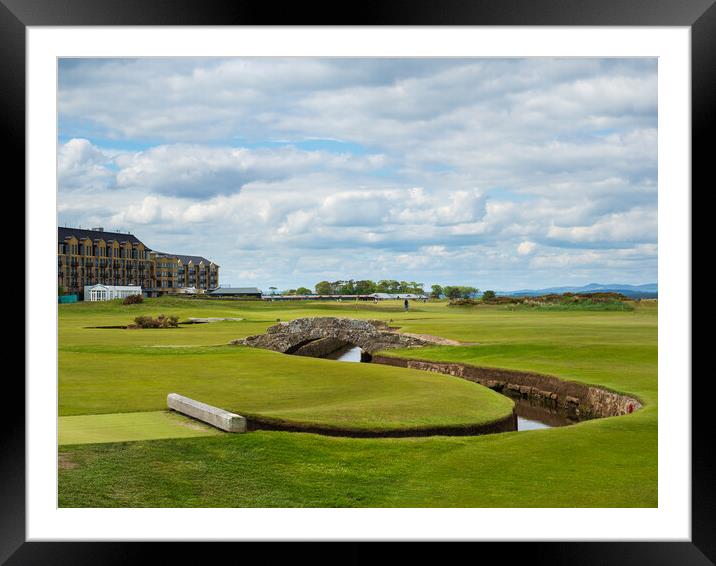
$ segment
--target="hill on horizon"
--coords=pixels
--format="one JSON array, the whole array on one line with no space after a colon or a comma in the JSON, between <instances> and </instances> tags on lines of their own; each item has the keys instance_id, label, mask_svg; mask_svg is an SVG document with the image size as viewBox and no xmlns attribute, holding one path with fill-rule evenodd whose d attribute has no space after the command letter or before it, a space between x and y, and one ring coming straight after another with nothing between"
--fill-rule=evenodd
<instances>
[{"instance_id":1,"label":"hill on horizon","mask_svg":"<svg viewBox=\"0 0 716 566\"><path fill-rule=\"evenodd\" d=\"M548 294L577 293L602 292L616 292L632 298L658 298L658 283L651 283L639 285L621 284L609 284L591 283L583 286L567 286L553 287L538 289L522 289L518 290L497 292L498 295L509 296L536 296Z\"/></svg>"}]
</instances>

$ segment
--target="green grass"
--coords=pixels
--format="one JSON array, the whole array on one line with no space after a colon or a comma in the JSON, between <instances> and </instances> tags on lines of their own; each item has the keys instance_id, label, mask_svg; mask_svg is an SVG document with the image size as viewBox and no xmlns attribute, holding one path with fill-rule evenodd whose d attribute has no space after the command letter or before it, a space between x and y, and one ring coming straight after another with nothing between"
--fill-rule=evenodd
<instances>
[{"instance_id":1,"label":"green grass","mask_svg":"<svg viewBox=\"0 0 716 566\"><path fill-rule=\"evenodd\" d=\"M290 422L373 430L442 425L482 424L509 415L513 405L510 400L488 389L457 378L379 365L340 364L332 361L287 355L237 346L207 347L201 353L194 349L164 348L147 353L131 348L127 352L105 351L60 352L60 415L72 415L161 410L166 407L166 394L175 392L245 416L263 416Z\"/></svg>"},{"instance_id":2,"label":"green grass","mask_svg":"<svg viewBox=\"0 0 716 566\"><path fill-rule=\"evenodd\" d=\"M169 411L156 411L152 412L69 416L60 417L58 425L58 445L117 442L174 438L188 438L200 436L211 436L222 434L218 430L200 422Z\"/></svg>"},{"instance_id":3,"label":"green grass","mask_svg":"<svg viewBox=\"0 0 716 566\"><path fill-rule=\"evenodd\" d=\"M140 305L82 304L59 305L60 415L162 410L168 388L227 408L297 421L357 424L364 427L417 425L477 418L491 396L474 395L484 388L446 376L402 369L287 356L259 350L224 346L229 340L263 331L278 319L331 315L390 320L406 332L435 334L471 344L397 352L419 358L537 371L588 383L598 384L639 397L646 407L630 416L593 420L569 427L477 437L401 439L351 439L292 433L267 432L194 438L61 446L64 465L59 474L59 505L66 506L433 506L570 507L657 506L657 305L646 301L625 312L521 310L496 305L452 310L443 303L416 304L405 314L399 302L355 304L275 303L158 299ZM185 326L178 329L125 331L91 329L87 326L126 324L138 314L164 314L203 317L244 317L244 321Z\"/></svg>"}]
</instances>

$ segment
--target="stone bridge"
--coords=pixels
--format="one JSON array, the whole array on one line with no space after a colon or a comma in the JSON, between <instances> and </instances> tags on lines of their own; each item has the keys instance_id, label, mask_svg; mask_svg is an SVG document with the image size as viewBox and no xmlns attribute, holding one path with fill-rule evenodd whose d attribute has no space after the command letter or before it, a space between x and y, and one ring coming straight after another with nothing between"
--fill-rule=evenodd
<instances>
[{"instance_id":1,"label":"stone bridge","mask_svg":"<svg viewBox=\"0 0 716 566\"><path fill-rule=\"evenodd\" d=\"M350 344L360 347L365 352L369 354L384 349L427 346L432 343L418 337L401 334L394 331L384 321L351 319L334 317L308 317L280 323L269 327L266 333L232 341L231 344L251 346L291 354L321 357Z\"/></svg>"}]
</instances>

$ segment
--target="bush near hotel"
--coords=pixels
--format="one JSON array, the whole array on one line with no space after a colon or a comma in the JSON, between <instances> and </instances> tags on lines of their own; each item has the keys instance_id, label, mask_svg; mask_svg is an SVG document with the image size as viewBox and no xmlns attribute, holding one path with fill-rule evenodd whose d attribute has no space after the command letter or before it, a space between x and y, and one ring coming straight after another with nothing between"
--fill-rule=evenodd
<instances>
[{"instance_id":1,"label":"bush near hotel","mask_svg":"<svg viewBox=\"0 0 716 566\"><path fill-rule=\"evenodd\" d=\"M131 295L124 298L122 302L125 305L136 304L143 303L144 301L143 296L140 294L134 294L136 295Z\"/></svg>"},{"instance_id":2,"label":"bush near hotel","mask_svg":"<svg viewBox=\"0 0 716 566\"><path fill-rule=\"evenodd\" d=\"M161 314L155 319L150 316L139 316L134 319L134 324L128 326L128 328L174 328L178 326L178 317L173 315L167 316Z\"/></svg>"}]
</instances>

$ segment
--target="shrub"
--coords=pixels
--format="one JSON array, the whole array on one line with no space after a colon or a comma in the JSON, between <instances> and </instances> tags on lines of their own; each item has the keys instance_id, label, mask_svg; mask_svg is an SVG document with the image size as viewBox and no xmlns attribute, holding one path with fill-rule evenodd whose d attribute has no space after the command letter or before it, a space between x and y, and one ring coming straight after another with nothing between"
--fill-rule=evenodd
<instances>
[{"instance_id":1,"label":"shrub","mask_svg":"<svg viewBox=\"0 0 716 566\"><path fill-rule=\"evenodd\" d=\"M178 326L178 317L173 315L167 316L161 314L155 319L150 316L139 316L134 319L134 324L128 326L128 328L174 328Z\"/></svg>"},{"instance_id":2,"label":"shrub","mask_svg":"<svg viewBox=\"0 0 716 566\"><path fill-rule=\"evenodd\" d=\"M457 299L451 299L448 304L448 306L471 306L476 305L479 303L473 299L469 298L459 298Z\"/></svg>"},{"instance_id":3,"label":"shrub","mask_svg":"<svg viewBox=\"0 0 716 566\"><path fill-rule=\"evenodd\" d=\"M123 299L122 304L126 305L143 303L143 296L140 294L135 294L126 297Z\"/></svg>"},{"instance_id":4,"label":"shrub","mask_svg":"<svg viewBox=\"0 0 716 566\"><path fill-rule=\"evenodd\" d=\"M483 299L483 302L490 304L521 304L525 302L525 298L520 297L500 296L496 296L491 299Z\"/></svg>"},{"instance_id":5,"label":"shrub","mask_svg":"<svg viewBox=\"0 0 716 566\"><path fill-rule=\"evenodd\" d=\"M629 302L627 297L618 293L606 292L608 293L576 293L550 294L539 296L525 297L523 304L527 307L531 308L555 310L591 310L604 311L609 310L626 311L633 310L633 306Z\"/></svg>"}]
</instances>

